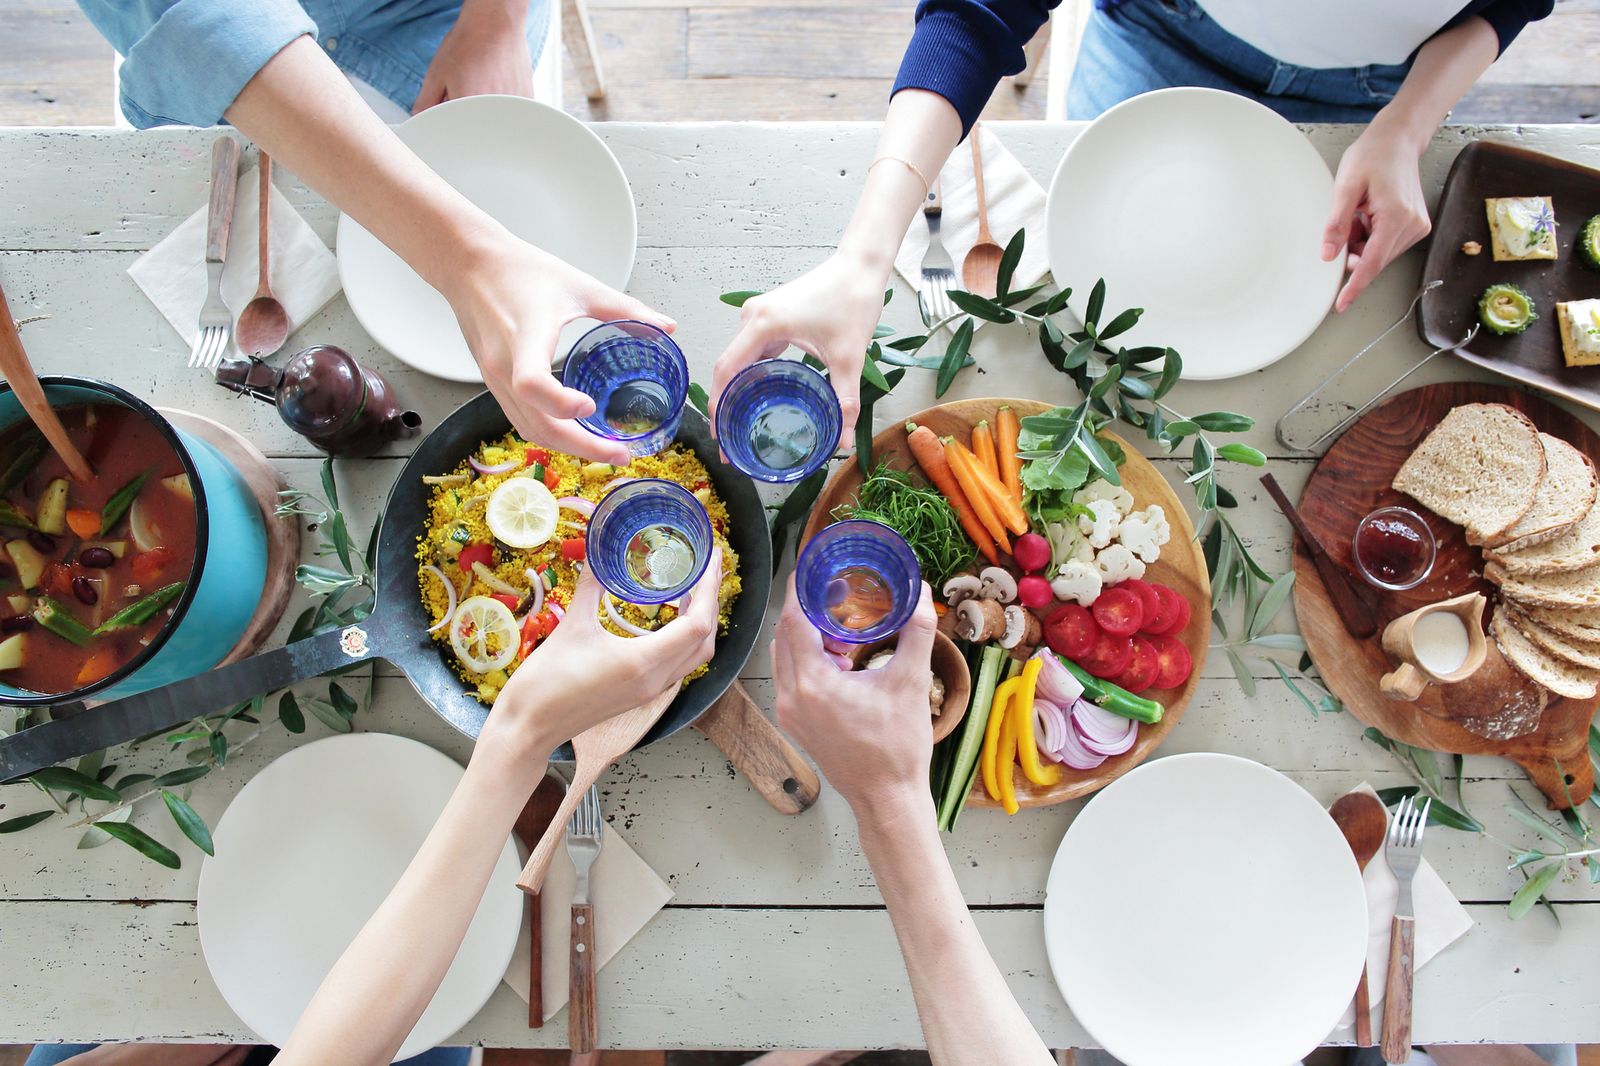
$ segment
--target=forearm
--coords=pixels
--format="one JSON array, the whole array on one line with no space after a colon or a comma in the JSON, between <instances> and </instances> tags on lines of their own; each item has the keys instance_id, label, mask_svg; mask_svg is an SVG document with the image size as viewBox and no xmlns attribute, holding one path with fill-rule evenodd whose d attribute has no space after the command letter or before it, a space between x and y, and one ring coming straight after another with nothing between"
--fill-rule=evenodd
<instances>
[{"instance_id":1,"label":"forearm","mask_svg":"<svg viewBox=\"0 0 1600 1066\"><path fill-rule=\"evenodd\" d=\"M1499 46L1495 31L1484 18L1474 16L1434 37L1423 45L1395 98L1378 113L1373 124L1392 126L1420 154L1450 111L1496 59Z\"/></svg>"},{"instance_id":2,"label":"forearm","mask_svg":"<svg viewBox=\"0 0 1600 1066\"><path fill-rule=\"evenodd\" d=\"M962 899L938 836L931 798L924 790L912 790L909 794L858 810L862 845L886 903L903 954L930 1055L936 1066L989 1066L1000 1061L1012 1066L1051 1066L1054 1060L1022 1011L989 954Z\"/></svg>"},{"instance_id":3,"label":"forearm","mask_svg":"<svg viewBox=\"0 0 1600 1066\"><path fill-rule=\"evenodd\" d=\"M935 181L945 161L961 137L960 117L945 98L925 90L907 89L893 95L874 157L891 160L872 167L839 245L840 254L851 257L879 283L887 280L895 255L917 210L922 206L926 190L920 177L903 163L908 163L930 182Z\"/></svg>"},{"instance_id":4,"label":"forearm","mask_svg":"<svg viewBox=\"0 0 1600 1066\"><path fill-rule=\"evenodd\" d=\"M485 245L505 236L503 228L437 176L368 108L340 72L309 37L302 37L283 49L250 80L225 115L229 121L310 186L373 233L437 289L448 294L452 282L467 270Z\"/></svg>"},{"instance_id":5,"label":"forearm","mask_svg":"<svg viewBox=\"0 0 1600 1066\"><path fill-rule=\"evenodd\" d=\"M457 953L516 818L544 770L544 760L522 760L512 769L493 762L497 753L476 754L454 794L401 879L328 974L296 1026L278 1061L286 1065L333 1063L389 1063L432 998Z\"/></svg>"}]
</instances>

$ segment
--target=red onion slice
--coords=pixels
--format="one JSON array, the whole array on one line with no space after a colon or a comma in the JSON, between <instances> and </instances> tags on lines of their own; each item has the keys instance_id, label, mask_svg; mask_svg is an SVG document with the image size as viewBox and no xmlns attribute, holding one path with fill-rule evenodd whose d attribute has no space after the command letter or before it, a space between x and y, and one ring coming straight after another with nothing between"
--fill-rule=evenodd
<instances>
[{"instance_id":1,"label":"red onion slice","mask_svg":"<svg viewBox=\"0 0 1600 1066\"><path fill-rule=\"evenodd\" d=\"M528 611L524 614L523 619L538 614L544 604L545 592L543 581L533 568L526 568L525 573L530 581L532 588L531 594L532 598Z\"/></svg>"},{"instance_id":2,"label":"red onion slice","mask_svg":"<svg viewBox=\"0 0 1600 1066\"><path fill-rule=\"evenodd\" d=\"M1122 718L1084 701L1080 701L1073 706L1071 721L1082 741L1083 746L1092 752L1107 756L1119 755L1131 749L1137 738L1137 723L1131 719Z\"/></svg>"},{"instance_id":3,"label":"red onion slice","mask_svg":"<svg viewBox=\"0 0 1600 1066\"><path fill-rule=\"evenodd\" d=\"M608 593L603 597L605 609L609 619L620 628L635 636L646 636L651 632L626 620L615 607L613 601L613 597Z\"/></svg>"},{"instance_id":4,"label":"red onion slice","mask_svg":"<svg viewBox=\"0 0 1600 1066\"><path fill-rule=\"evenodd\" d=\"M485 464L473 456L469 456L468 463L478 474L491 476L510 472L522 464L517 460L510 460L499 464L491 465Z\"/></svg>"},{"instance_id":5,"label":"red onion slice","mask_svg":"<svg viewBox=\"0 0 1600 1066\"><path fill-rule=\"evenodd\" d=\"M606 493L620 486L639 479L635 477L627 476L625 477L619 477L605 483L602 487L602 493Z\"/></svg>"},{"instance_id":6,"label":"red onion slice","mask_svg":"<svg viewBox=\"0 0 1600 1066\"><path fill-rule=\"evenodd\" d=\"M1033 656L1043 663L1036 684L1036 691L1061 707L1068 707L1083 694L1083 686L1049 649L1042 648Z\"/></svg>"},{"instance_id":7,"label":"red onion slice","mask_svg":"<svg viewBox=\"0 0 1600 1066\"><path fill-rule=\"evenodd\" d=\"M1036 746L1045 754L1054 758L1061 746L1063 733L1066 727L1065 719L1059 707L1050 701L1036 698L1034 703L1035 733Z\"/></svg>"},{"instance_id":8,"label":"red onion slice","mask_svg":"<svg viewBox=\"0 0 1600 1066\"><path fill-rule=\"evenodd\" d=\"M449 598L449 603L444 616L441 620L428 628L427 632L432 633L437 631L447 625L455 613L457 605L457 591L452 581L438 567L428 563L422 569L426 572L435 575L443 584L447 591Z\"/></svg>"},{"instance_id":9,"label":"red onion slice","mask_svg":"<svg viewBox=\"0 0 1600 1066\"><path fill-rule=\"evenodd\" d=\"M558 506L571 510L587 517L591 516L595 508L595 502L576 496L570 496L557 499Z\"/></svg>"},{"instance_id":10,"label":"red onion slice","mask_svg":"<svg viewBox=\"0 0 1600 1066\"><path fill-rule=\"evenodd\" d=\"M550 600L547 605L548 608L557 619L559 621L564 620L565 612L561 605L553 600Z\"/></svg>"},{"instance_id":11,"label":"red onion slice","mask_svg":"<svg viewBox=\"0 0 1600 1066\"><path fill-rule=\"evenodd\" d=\"M1060 761L1072 769L1089 770L1100 766L1108 756L1088 748L1080 737L1077 731L1069 726L1065 731L1063 744L1060 753Z\"/></svg>"}]
</instances>

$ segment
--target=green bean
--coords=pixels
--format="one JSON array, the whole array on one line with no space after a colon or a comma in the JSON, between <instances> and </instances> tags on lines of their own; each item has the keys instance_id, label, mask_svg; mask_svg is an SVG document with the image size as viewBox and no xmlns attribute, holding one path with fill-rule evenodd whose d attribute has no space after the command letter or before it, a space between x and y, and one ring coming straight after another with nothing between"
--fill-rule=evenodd
<instances>
[{"instance_id":1,"label":"green bean","mask_svg":"<svg viewBox=\"0 0 1600 1066\"><path fill-rule=\"evenodd\" d=\"M8 501L0 499L0 525L9 526L31 531L37 529L36 525L19 511Z\"/></svg>"},{"instance_id":2,"label":"green bean","mask_svg":"<svg viewBox=\"0 0 1600 1066\"><path fill-rule=\"evenodd\" d=\"M53 598L46 596L38 599L33 612L34 620L42 627L71 642L83 647L88 647L96 634L87 628L61 604Z\"/></svg>"},{"instance_id":3,"label":"green bean","mask_svg":"<svg viewBox=\"0 0 1600 1066\"><path fill-rule=\"evenodd\" d=\"M109 535L113 527L127 512L144 484L154 471L147 469L122 487L112 495L102 509L101 520L101 536Z\"/></svg>"},{"instance_id":4,"label":"green bean","mask_svg":"<svg viewBox=\"0 0 1600 1066\"><path fill-rule=\"evenodd\" d=\"M118 630L137 627L150 620L159 610L178 597L185 587L185 582L179 581L163 587L145 596L114 614L93 631L93 635L102 636Z\"/></svg>"},{"instance_id":5,"label":"green bean","mask_svg":"<svg viewBox=\"0 0 1600 1066\"><path fill-rule=\"evenodd\" d=\"M24 443L14 457L9 460L0 476L0 493L8 492L28 474L34 470L49 448L48 442L40 435L36 434L34 438Z\"/></svg>"}]
</instances>

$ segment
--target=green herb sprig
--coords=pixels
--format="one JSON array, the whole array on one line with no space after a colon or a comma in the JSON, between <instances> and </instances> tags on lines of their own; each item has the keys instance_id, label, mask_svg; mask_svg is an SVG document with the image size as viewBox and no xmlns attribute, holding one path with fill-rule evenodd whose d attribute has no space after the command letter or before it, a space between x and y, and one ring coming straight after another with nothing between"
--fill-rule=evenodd
<instances>
[{"instance_id":1,"label":"green herb sprig","mask_svg":"<svg viewBox=\"0 0 1600 1066\"><path fill-rule=\"evenodd\" d=\"M938 588L953 574L967 566L976 556L976 548L961 526L959 519L950 503L935 490L915 484L908 473L880 464L858 489L856 502L837 507L832 517L874 520L893 528L905 538L934 587Z\"/></svg>"}]
</instances>

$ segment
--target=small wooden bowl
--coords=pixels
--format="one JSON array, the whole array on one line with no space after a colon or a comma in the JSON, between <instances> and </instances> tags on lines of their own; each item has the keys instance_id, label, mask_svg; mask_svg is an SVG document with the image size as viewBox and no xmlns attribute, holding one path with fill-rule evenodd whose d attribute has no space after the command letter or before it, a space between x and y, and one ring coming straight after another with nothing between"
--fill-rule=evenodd
<instances>
[{"instance_id":1,"label":"small wooden bowl","mask_svg":"<svg viewBox=\"0 0 1600 1066\"><path fill-rule=\"evenodd\" d=\"M932 673L943 682L945 687L943 710L937 717L932 717L933 741L937 743L952 733L964 718L971 690L971 677L966 661L953 641L946 634L936 632L931 657ZM896 646L897 636L890 636L880 641L858 646L851 655L858 668L879 651Z\"/></svg>"}]
</instances>

